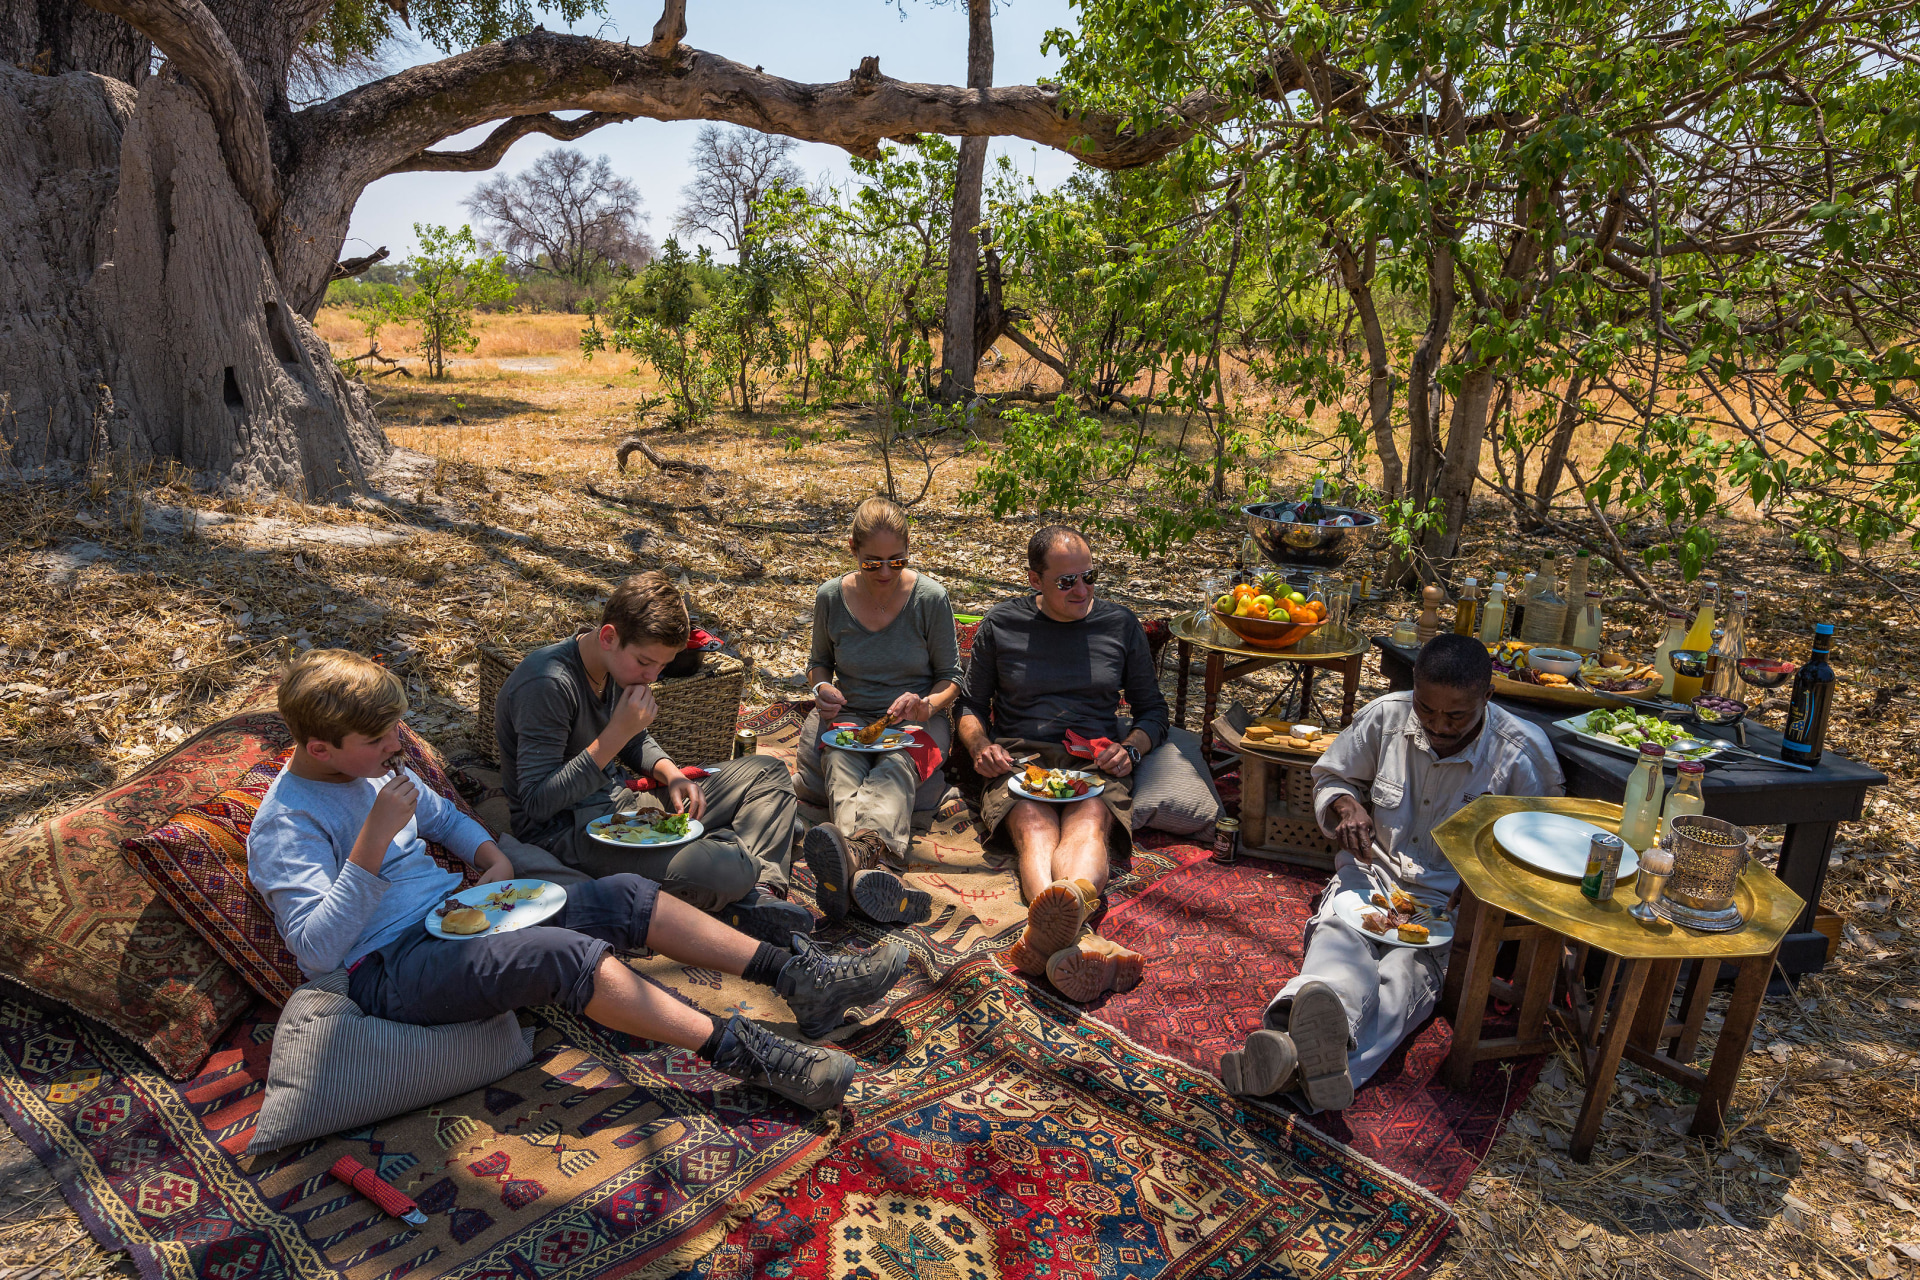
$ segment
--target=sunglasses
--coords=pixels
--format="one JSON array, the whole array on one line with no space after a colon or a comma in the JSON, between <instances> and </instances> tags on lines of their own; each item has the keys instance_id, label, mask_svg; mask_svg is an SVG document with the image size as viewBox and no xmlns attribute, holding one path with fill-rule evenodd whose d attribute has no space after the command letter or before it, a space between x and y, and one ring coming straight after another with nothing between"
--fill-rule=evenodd
<instances>
[{"instance_id":1,"label":"sunglasses","mask_svg":"<svg viewBox=\"0 0 1920 1280\"><path fill-rule=\"evenodd\" d=\"M910 562L910 557L903 556L887 559L862 559L857 561L858 566L862 571L876 572L884 568L890 568L897 571L907 568Z\"/></svg>"},{"instance_id":2,"label":"sunglasses","mask_svg":"<svg viewBox=\"0 0 1920 1280\"><path fill-rule=\"evenodd\" d=\"M1097 584L1100 571L1095 567L1080 573L1059 575L1055 579L1056 586L1061 591L1068 591L1072 589L1076 582L1083 581L1090 588Z\"/></svg>"}]
</instances>

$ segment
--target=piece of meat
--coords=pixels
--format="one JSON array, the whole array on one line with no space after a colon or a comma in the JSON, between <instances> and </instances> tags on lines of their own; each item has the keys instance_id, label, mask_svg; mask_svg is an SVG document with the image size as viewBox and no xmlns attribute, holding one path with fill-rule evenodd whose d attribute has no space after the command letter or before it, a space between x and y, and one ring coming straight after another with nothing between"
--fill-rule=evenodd
<instances>
[{"instance_id":1,"label":"piece of meat","mask_svg":"<svg viewBox=\"0 0 1920 1280\"><path fill-rule=\"evenodd\" d=\"M855 738L862 745L871 745L878 742L887 729L895 723L895 717L890 713L886 713L856 733Z\"/></svg>"}]
</instances>

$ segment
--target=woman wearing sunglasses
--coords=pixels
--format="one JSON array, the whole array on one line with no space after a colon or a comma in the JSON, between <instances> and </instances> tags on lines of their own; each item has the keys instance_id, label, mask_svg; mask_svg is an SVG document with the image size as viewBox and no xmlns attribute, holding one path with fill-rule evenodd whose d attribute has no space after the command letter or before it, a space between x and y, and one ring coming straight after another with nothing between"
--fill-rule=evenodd
<instances>
[{"instance_id":1,"label":"woman wearing sunglasses","mask_svg":"<svg viewBox=\"0 0 1920 1280\"><path fill-rule=\"evenodd\" d=\"M947 708L957 699L960 668L952 607L944 585L910 567L907 516L896 504L877 496L865 500L855 511L848 542L856 568L821 585L816 596L809 671L816 709L804 727L798 753L800 793L829 809L832 818L809 831L802 849L816 880L817 901L829 920L839 920L852 908L880 923L919 923L931 916L931 895L908 887L895 868L905 868L915 796L922 783L920 756L935 768L951 747ZM901 724L920 726L938 749L935 755L905 751L869 753L820 746L820 737L832 724L849 721L865 726L888 712Z\"/></svg>"}]
</instances>

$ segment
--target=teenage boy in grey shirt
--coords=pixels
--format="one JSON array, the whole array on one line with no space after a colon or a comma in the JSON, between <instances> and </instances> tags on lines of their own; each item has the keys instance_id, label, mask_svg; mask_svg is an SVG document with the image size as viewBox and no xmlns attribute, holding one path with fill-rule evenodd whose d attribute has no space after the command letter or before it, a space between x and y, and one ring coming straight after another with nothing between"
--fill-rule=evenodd
<instances>
[{"instance_id":1,"label":"teenage boy in grey shirt","mask_svg":"<svg viewBox=\"0 0 1920 1280\"><path fill-rule=\"evenodd\" d=\"M838 1105L852 1077L854 1061L832 1049L789 1041L738 1014L717 1019L640 978L618 956L643 949L770 986L789 1002L803 1035L816 1040L839 1026L848 1007L872 1003L898 980L907 955L898 941L861 954L829 954L802 934L790 935L783 946L749 937L671 897L644 876L622 873L569 886L564 906L536 928L458 938L436 937L423 924L434 906L459 889L461 877L434 864L421 837L439 839L480 871L483 884L515 877L511 859L484 831L399 766L398 724L408 705L398 678L367 658L337 649L303 655L281 683L278 706L295 739L294 755L263 798L248 839L248 877L272 910L278 932L309 978L346 967L349 997L368 1015L421 1026L465 1022L552 1002L616 1030L689 1049L718 1069L818 1110Z\"/></svg>"},{"instance_id":2,"label":"teenage boy in grey shirt","mask_svg":"<svg viewBox=\"0 0 1920 1280\"><path fill-rule=\"evenodd\" d=\"M599 626L526 655L507 680L495 704L496 732L514 834L593 876L632 871L659 882L664 890L754 936L775 941L813 929L813 913L786 898L797 805L790 776L781 761L761 754L732 760L698 783L688 778L646 732L659 708L649 688L687 643L691 624L678 590L664 573L654 571L629 577L610 594ZM590 821L617 811L632 812L640 802L628 779L650 779L664 788L667 810L687 813L706 828L701 839L661 849L603 844L586 831Z\"/></svg>"}]
</instances>

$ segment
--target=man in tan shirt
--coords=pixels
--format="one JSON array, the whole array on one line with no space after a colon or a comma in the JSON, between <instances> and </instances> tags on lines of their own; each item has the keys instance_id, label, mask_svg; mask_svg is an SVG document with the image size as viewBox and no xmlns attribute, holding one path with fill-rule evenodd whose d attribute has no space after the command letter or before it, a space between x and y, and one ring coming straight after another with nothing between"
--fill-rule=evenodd
<instances>
[{"instance_id":1,"label":"man in tan shirt","mask_svg":"<svg viewBox=\"0 0 1920 1280\"><path fill-rule=\"evenodd\" d=\"M1423 646L1415 666L1413 691L1388 694L1367 705L1313 767L1315 812L1321 826L1340 846L1334 874L1307 929L1302 971L1282 987L1242 1050L1224 1054L1220 1075L1230 1091L1248 1096L1299 1091L1309 1110L1342 1110L1351 1104L1354 1092L1433 1011L1442 985L1448 947L1403 947L1376 940L1338 915L1341 898L1404 891L1429 908L1451 909L1461 880L1432 840L1432 829L1479 795L1562 795L1566 782L1544 731L1490 703L1492 668L1485 646L1471 637L1443 634Z\"/></svg>"}]
</instances>

